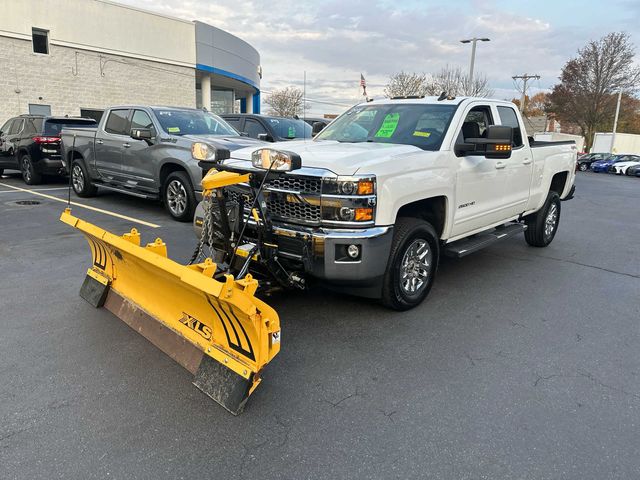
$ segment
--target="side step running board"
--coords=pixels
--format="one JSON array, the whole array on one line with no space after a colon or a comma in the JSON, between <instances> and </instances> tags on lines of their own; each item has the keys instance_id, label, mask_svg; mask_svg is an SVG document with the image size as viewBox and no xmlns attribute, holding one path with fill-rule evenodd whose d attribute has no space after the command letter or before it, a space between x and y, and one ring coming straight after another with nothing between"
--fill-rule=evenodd
<instances>
[{"instance_id":1,"label":"side step running board","mask_svg":"<svg viewBox=\"0 0 640 480\"><path fill-rule=\"evenodd\" d=\"M527 225L520 223L511 223L497 228L488 233L481 233L468 238L453 242L444 246L443 253L448 256L460 258L475 252L490 245L499 240L511 237L517 234L522 233L527 229Z\"/></svg>"},{"instance_id":2,"label":"side step running board","mask_svg":"<svg viewBox=\"0 0 640 480\"><path fill-rule=\"evenodd\" d=\"M92 183L92 185L112 191L123 193L134 196L139 198L150 199L155 200L159 198L159 196L154 194L149 194L137 192L126 188L116 187L111 185L100 183Z\"/></svg>"}]
</instances>

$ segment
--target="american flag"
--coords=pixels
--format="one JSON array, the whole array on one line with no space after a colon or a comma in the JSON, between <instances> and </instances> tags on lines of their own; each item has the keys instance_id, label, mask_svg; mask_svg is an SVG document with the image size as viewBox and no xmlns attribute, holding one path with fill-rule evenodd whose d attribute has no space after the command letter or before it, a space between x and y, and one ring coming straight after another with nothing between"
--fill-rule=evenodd
<instances>
[{"instance_id":1,"label":"american flag","mask_svg":"<svg viewBox=\"0 0 640 480\"><path fill-rule=\"evenodd\" d=\"M364 77L361 73L360 86L366 89L366 82Z\"/></svg>"}]
</instances>

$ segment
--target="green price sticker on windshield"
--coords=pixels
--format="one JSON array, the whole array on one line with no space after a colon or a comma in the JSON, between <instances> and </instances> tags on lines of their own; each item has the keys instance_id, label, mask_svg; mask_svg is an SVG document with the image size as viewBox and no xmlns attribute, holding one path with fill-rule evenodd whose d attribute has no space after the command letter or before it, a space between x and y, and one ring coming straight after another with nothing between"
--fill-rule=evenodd
<instances>
[{"instance_id":1,"label":"green price sticker on windshield","mask_svg":"<svg viewBox=\"0 0 640 480\"><path fill-rule=\"evenodd\" d=\"M396 130L400 117L399 113L388 113L385 117L381 126L375 135L376 138L390 138Z\"/></svg>"},{"instance_id":2,"label":"green price sticker on windshield","mask_svg":"<svg viewBox=\"0 0 640 480\"><path fill-rule=\"evenodd\" d=\"M178 133L180 132L180 128L178 127L168 127L167 130L170 133Z\"/></svg>"},{"instance_id":3,"label":"green price sticker on windshield","mask_svg":"<svg viewBox=\"0 0 640 480\"><path fill-rule=\"evenodd\" d=\"M289 126L288 131L288 138L295 138L296 136L296 134L295 127L291 126Z\"/></svg>"}]
</instances>

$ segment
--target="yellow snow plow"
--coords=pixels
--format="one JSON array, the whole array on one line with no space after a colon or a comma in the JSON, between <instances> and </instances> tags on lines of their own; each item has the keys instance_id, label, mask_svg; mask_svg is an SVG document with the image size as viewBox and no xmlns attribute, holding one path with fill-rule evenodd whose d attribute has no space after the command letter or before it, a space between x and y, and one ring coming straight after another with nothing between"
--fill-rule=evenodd
<instances>
[{"instance_id":1,"label":"yellow snow plow","mask_svg":"<svg viewBox=\"0 0 640 480\"><path fill-rule=\"evenodd\" d=\"M281 174L285 169L273 169L270 163L259 173L251 174L226 171L218 164L219 171L212 171L203 179L205 219L201 227L202 237L190 264L182 265L168 258L166 245L160 238L142 247L140 233L134 229L120 236L108 232L99 227L75 217L66 209L59 219L84 233L91 250L92 262L81 288L80 296L96 307L104 307L141 334L194 375L194 385L234 415L242 411L248 398L260 382L262 370L280 350L280 322L275 310L255 296L259 283L248 271L249 263L269 257L270 244L243 244L237 205L228 206L222 193L225 186L248 182L256 185L256 199L261 199L261 188L268 176ZM251 220L259 226L269 226L268 214L254 202L244 219L244 226ZM212 246L221 238L223 244L215 262L210 255L200 262L205 244L213 252Z\"/></svg>"}]
</instances>

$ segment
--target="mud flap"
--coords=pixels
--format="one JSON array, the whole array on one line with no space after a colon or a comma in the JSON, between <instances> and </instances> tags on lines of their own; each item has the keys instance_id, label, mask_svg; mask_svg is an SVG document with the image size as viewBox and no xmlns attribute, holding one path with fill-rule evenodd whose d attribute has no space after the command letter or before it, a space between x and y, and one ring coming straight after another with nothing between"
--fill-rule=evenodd
<instances>
[{"instance_id":1,"label":"mud flap","mask_svg":"<svg viewBox=\"0 0 640 480\"><path fill-rule=\"evenodd\" d=\"M103 306L155 345L194 375L194 385L234 415L241 413L248 398L261 381L260 376L263 369L280 350L280 325L278 316L272 308L254 296L258 283L249 275L240 281L227 274L222 282L215 279L216 265L209 259L200 264L185 266L168 259L166 246L159 238L144 247L140 247L140 235L135 229L121 236L114 235L96 226L73 217L68 209L60 216L62 221L83 232L91 249L94 264L88 271L79 295L95 307Z\"/></svg>"}]
</instances>

